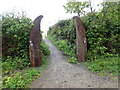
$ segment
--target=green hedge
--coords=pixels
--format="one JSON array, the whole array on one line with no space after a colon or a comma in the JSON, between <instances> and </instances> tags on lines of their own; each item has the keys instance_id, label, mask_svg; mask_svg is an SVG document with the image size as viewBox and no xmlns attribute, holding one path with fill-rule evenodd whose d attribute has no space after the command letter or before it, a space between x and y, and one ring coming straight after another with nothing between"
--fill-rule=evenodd
<instances>
[{"instance_id":1,"label":"green hedge","mask_svg":"<svg viewBox=\"0 0 120 90\"><path fill-rule=\"evenodd\" d=\"M120 43L119 45L120 39L120 23L118 21L118 13L119 15L118 6L120 4L116 3L104 3L103 5L104 7L102 11L103 12L95 12L89 13L85 16L81 17L85 25L87 38L88 53L87 56L89 60L94 60L100 56L113 56L117 54L118 56L120 49ZM73 20L67 19L69 20L62 20L57 23L53 26L50 27L48 32L48 36L53 38L55 41L59 40L63 40L67 41L69 46L73 46L75 45L76 37L75 26Z\"/></svg>"},{"instance_id":2,"label":"green hedge","mask_svg":"<svg viewBox=\"0 0 120 90\"><path fill-rule=\"evenodd\" d=\"M1 85L2 87L0 89L3 88L24 88L31 82L40 75L40 70L41 70L46 67L47 67L47 62L46 58L50 53L48 45L42 40L42 31L41 33L41 37L40 37L42 44L41 42L42 58L42 66L39 68L30 69L29 64L30 66L29 51L29 44L30 32L33 25L32 20L24 15L12 13L1 14L2 18L2 21L1 20L0 22L2 22L2 54L3 54L2 59L2 68L3 82L0 82L0 87ZM1 84L3 84L3 86L2 86Z\"/></svg>"},{"instance_id":3,"label":"green hedge","mask_svg":"<svg viewBox=\"0 0 120 90\"><path fill-rule=\"evenodd\" d=\"M2 17L2 50L3 58L5 58L8 56L17 57L15 56L23 58L28 57L29 53L29 39L31 28L33 25L32 21L29 17L28 19L27 17L20 14L9 13L3 14ZM2 59L4 60L6 59Z\"/></svg>"},{"instance_id":4,"label":"green hedge","mask_svg":"<svg viewBox=\"0 0 120 90\"><path fill-rule=\"evenodd\" d=\"M103 5L103 9L99 12L86 13L88 14L86 15L81 17L86 29L87 41L87 62L92 63L90 64L92 65L88 64L89 69L93 71L93 72L95 71L102 72L107 70L108 72L113 74L114 75L119 75L117 74L118 68L118 60L120 59L119 54L120 56L120 23L118 22L119 8L119 2L109 3L111 2L106 2L101 5ZM74 63L76 62L76 56L74 56L76 53L76 37L75 26L73 20L69 19L67 20L62 20L57 23L49 28L49 30L47 34L49 38L53 41L54 41L55 45L57 45L59 49L63 51L63 53L70 56L71 57L68 61ZM103 67L101 66L105 66L108 68ZM69 54L70 53L72 54Z\"/></svg>"}]
</instances>

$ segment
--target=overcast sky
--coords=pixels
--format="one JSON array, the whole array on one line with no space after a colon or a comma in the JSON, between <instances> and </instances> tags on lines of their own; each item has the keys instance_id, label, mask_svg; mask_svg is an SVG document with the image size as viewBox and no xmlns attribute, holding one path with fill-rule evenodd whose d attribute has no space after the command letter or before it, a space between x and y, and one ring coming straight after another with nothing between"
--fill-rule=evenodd
<instances>
[{"instance_id":1,"label":"overcast sky","mask_svg":"<svg viewBox=\"0 0 120 90\"><path fill-rule=\"evenodd\" d=\"M66 12L63 7L63 5L64 5L70 0L1 0L0 9L0 14L4 12L8 12L13 10L14 8L14 10L19 12L22 11L26 11L27 14L33 21L37 16L42 15L44 16L41 22L41 30L42 30L46 33L48 29L51 25L53 25L60 20L65 19L72 18L75 14L66 13ZM92 6L95 8L97 8L97 4L101 3L104 0L92 0ZM77 0L80 1L86 1L84 0Z\"/></svg>"}]
</instances>

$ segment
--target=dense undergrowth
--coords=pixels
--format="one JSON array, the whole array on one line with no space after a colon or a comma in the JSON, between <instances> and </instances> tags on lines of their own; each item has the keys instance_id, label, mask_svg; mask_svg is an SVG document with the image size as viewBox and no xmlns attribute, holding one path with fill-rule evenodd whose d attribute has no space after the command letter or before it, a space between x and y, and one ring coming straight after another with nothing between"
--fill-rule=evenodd
<instances>
[{"instance_id":1,"label":"dense undergrowth","mask_svg":"<svg viewBox=\"0 0 120 90\"><path fill-rule=\"evenodd\" d=\"M40 70L44 69L47 65L47 59L46 61L47 54L48 56L50 52L48 46L42 39L42 35L41 37L42 43L41 42L42 56L42 66L40 67L34 68L30 68L29 49L29 42L30 32L33 25L32 20L24 15L24 12L22 15L14 12L10 13L8 13L1 15L2 17L2 52L2 68L3 84L2 88L23 88L27 87L28 84L33 80L39 76L40 76Z\"/></svg>"},{"instance_id":2,"label":"dense undergrowth","mask_svg":"<svg viewBox=\"0 0 120 90\"><path fill-rule=\"evenodd\" d=\"M103 4L103 9L99 12L94 12L88 13L85 15L81 17L81 18L85 25L87 38L87 50L88 48L87 54L87 58L85 63L88 67L88 69L96 73L98 73L102 76L103 76L107 73L112 74L110 75L118 76L120 71L119 70L119 65L120 55L119 57L120 51L120 23L118 22L119 8L119 3L107 3L107 2ZM75 44L76 39L75 28L73 20L69 19L67 20L62 20L57 23L49 28L48 34L48 38L61 50L62 50L64 54L68 56L68 62L77 63L76 52L76 42Z\"/></svg>"}]
</instances>

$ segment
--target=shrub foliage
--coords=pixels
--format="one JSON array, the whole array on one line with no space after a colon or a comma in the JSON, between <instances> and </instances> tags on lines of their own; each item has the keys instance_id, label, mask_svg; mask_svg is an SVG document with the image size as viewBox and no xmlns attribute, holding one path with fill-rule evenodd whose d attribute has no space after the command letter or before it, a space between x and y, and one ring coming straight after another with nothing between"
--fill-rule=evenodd
<instances>
[{"instance_id":1,"label":"shrub foliage","mask_svg":"<svg viewBox=\"0 0 120 90\"><path fill-rule=\"evenodd\" d=\"M28 57L29 51L29 35L31 28L33 25L33 24L30 18L25 17L27 16L23 16L19 14L16 14L18 15L12 13L8 13L2 16L2 47L3 57L5 57L9 56L16 57L14 56L25 58L23 57Z\"/></svg>"},{"instance_id":2,"label":"shrub foliage","mask_svg":"<svg viewBox=\"0 0 120 90\"><path fill-rule=\"evenodd\" d=\"M2 60L3 82L3 87L1 88L22 88L26 87L31 81L33 81L37 76L38 78L40 71L36 69L38 68L32 69L28 69L24 72L25 69L30 65L29 54L29 44L30 32L33 25L32 20L24 15L25 14L20 15L22 14L9 13L8 13L1 15L2 17L2 21L1 20L0 22L2 22ZM42 55L43 66L39 68L45 68L47 63L46 57L50 52L48 46L42 39L42 33L41 31L41 35L40 39L42 43L41 42Z\"/></svg>"},{"instance_id":3,"label":"shrub foliage","mask_svg":"<svg viewBox=\"0 0 120 90\"><path fill-rule=\"evenodd\" d=\"M100 64L98 62L100 62L104 65L103 66L107 64L110 72L110 74L112 70L114 74L117 70L118 72L118 68L117 68L113 70L111 69L112 65L114 69L114 67L118 67L118 64L114 64L114 62L118 63L118 59L120 52L120 23L118 22L119 6L119 2L109 3L111 2L104 2L106 3L102 3L103 9L99 12L91 11L93 12L89 13L79 18L81 18L85 25L86 31L88 48L87 57L87 61L88 61L92 62L90 67L88 68L94 71L93 69L94 65L99 66L97 67L101 68ZM57 46L67 55L71 56L71 59L68 61L71 62L76 61L75 53L76 49L75 44L76 39L76 35L75 28L73 20L69 19L67 20L62 20L57 23L53 26L50 27L48 33L48 37L53 41L54 41ZM101 55L103 60L101 60ZM115 59L116 60L111 60L111 59ZM97 64L96 65L96 60L97 60ZM103 67L102 69L105 70ZM110 64L111 66L108 65ZM101 71L103 70L99 70ZM72 52L73 51L75 52ZM70 53L72 54L69 54Z\"/></svg>"}]
</instances>

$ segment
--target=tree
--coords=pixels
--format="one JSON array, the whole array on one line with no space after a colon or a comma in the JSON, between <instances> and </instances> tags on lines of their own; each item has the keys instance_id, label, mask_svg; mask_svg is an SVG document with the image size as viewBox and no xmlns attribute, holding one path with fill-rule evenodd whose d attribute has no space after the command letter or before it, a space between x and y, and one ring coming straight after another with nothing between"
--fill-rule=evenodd
<instances>
[{"instance_id":1,"label":"tree","mask_svg":"<svg viewBox=\"0 0 120 90\"><path fill-rule=\"evenodd\" d=\"M90 3L89 7L90 5L91 14L93 11L92 4L91 0L89 0L89 5Z\"/></svg>"},{"instance_id":2,"label":"tree","mask_svg":"<svg viewBox=\"0 0 120 90\"><path fill-rule=\"evenodd\" d=\"M63 6L67 12L68 14L68 12L71 13L77 13L78 17L79 16L85 13L85 8L87 8L91 5L87 2L70 2L66 3L66 6Z\"/></svg>"}]
</instances>

